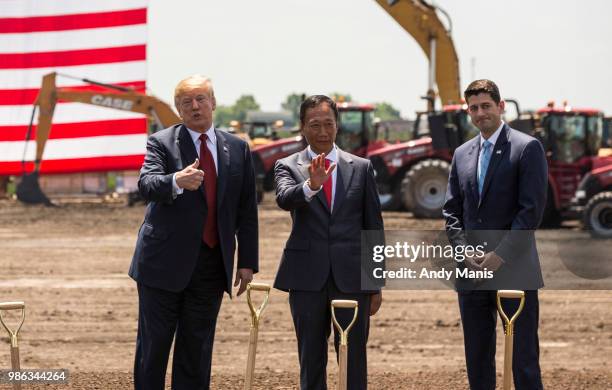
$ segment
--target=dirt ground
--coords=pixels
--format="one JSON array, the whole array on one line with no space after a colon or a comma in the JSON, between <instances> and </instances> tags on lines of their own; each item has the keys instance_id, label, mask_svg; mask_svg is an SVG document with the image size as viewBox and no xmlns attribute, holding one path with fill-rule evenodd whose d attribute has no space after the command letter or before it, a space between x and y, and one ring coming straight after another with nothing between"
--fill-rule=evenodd
<instances>
[{"instance_id":1,"label":"dirt ground","mask_svg":"<svg viewBox=\"0 0 612 390\"><path fill-rule=\"evenodd\" d=\"M64 198L57 208L21 205L13 201L0 201L0 301L24 300L27 306L26 321L21 332L21 360L23 368L66 368L70 370L70 385L28 386L23 388L127 389L132 388L132 370L137 324L137 295L134 283L127 275L137 231L143 217L144 206L125 207L122 199L102 202L94 199L82 200ZM385 290L383 308L372 320L368 357L370 389L466 389L467 381L464 366L462 336L456 294L451 291L397 291ZM545 387L549 389L612 389L612 291L565 291L543 290L540 295L541 315L540 323L541 363ZM298 381L297 349L286 293L273 291L260 331L255 389L296 389ZM249 331L249 316L245 297L230 299L226 296L219 316L213 361L213 389L241 389L246 362ZM290 226L289 214L277 208L268 194L260 208L261 272L255 276L258 282L272 282ZM442 220L415 220L405 213L384 213L386 229L436 229L442 227ZM5 333L0 333L0 369L10 368L8 340ZM330 359L328 370L330 388L335 382L335 361ZM498 373L502 366L501 324L498 333Z\"/></svg>"}]
</instances>

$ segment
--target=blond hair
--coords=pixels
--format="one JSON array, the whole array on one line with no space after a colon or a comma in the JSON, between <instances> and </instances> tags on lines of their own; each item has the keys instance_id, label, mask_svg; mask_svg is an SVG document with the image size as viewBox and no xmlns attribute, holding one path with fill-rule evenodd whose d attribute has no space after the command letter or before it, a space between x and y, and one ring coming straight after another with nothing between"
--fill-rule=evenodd
<instances>
[{"instance_id":1,"label":"blond hair","mask_svg":"<svg viewBox=\"0 0 612 390\"><path fill-rule=\"evenodd\" d=\"M195 88L204 87L206 88L211 98L214 98L214 91L212 81L209 77L198 74L194 74L180 81L175 88L174 95L174 102L177 109L179 104L178 100L181 95L187 91L191 90Z\"/></svg>"}]
</instances>

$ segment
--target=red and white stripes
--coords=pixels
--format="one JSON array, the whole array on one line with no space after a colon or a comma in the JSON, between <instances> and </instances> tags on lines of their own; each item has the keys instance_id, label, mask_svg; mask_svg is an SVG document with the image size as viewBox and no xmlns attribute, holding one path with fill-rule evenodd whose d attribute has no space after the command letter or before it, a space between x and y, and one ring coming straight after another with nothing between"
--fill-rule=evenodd
<instances>
[{"instance_id":1,"label":"red and white stripes","mask_svg":"<svg viewBox=\"0 0 612 390\"><path fill-rule=\"evenodd\" d=\"M147 0L3 0L0 12L0 175L18 175L22 173L21 161L26 145L25 138L33 104L44 75L53 71L91 80L134 87L144 91L146 84ZM139 169L144 158L147 122L143 115L83 104L60 101L56 108L41 167L41 173L59 173L135 169ZM58 75L57 86L97 91L101 88ZM28 142L25 161L33 161L36 147L33 140ZM27 165L27 171L31 171L32 163ZM36 137L34 127L32 137Z\"/></svg>"}]
</instances>

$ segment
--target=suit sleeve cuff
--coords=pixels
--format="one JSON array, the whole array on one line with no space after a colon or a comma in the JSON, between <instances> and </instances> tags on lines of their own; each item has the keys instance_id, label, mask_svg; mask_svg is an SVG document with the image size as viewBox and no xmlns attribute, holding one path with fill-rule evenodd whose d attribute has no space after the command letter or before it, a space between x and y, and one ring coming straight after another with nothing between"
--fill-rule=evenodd
<instances>
[{"instance_id":1,"label":"suit sleeve cuff","mask_svg":"<svg viewBox=\"0 0 612 390\"><path fill-rule=\"evenodd\" d=\"M304 182L303 186L303 190L305 197L306 201L308 201L308 202L321 190L323 186L322 186L317 190L312 190L309 185L309 180L308 180Z\"/></svg>"},{"instance_id":2,"label":"suit sleeve cuff","mask_svg":"<svg viewBox=\"0 0 612 390\"><path fill-rule=\"evenodd\" d=\"M183 188L181 188L177 185L176 180L176 173L174 173L172 177L172 195L173 199L182 194L183 192Z\"/></svg>"}]
</instances>

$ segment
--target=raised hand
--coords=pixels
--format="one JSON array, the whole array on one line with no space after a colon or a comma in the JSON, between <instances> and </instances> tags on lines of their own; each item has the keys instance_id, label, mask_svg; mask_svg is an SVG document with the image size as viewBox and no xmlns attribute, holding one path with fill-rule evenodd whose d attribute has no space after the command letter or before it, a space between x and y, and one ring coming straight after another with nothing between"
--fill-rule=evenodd
<instances>
[{"instance_id":1,"label":"raised hand","mask_svg":"<svg viewBox=\"0 0 612 390\"><path fill-rule=\"evenodd\" d=\"M193 191L198 189L203 182L204 174L202 170L198 169L199 165L199 159L197 158L193 163L182 170L176 173L176 182L179 187L184 189Z\"/></svg>"},{"instance_id":2,"label":"raised hand","mask_svg":"<svg viewBox=\"0 0 612 390\"><path fill-rule=\"evenodd\" d=\"M336 166L336 163L332 163L326 171L325 166L325 153L323 153L312 159L311 164L308 169L310 178L310 188L313 190L318 190L325 182L331 175Z\"/></svg>"}]
</instances>

